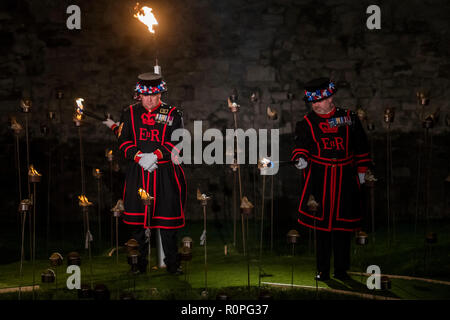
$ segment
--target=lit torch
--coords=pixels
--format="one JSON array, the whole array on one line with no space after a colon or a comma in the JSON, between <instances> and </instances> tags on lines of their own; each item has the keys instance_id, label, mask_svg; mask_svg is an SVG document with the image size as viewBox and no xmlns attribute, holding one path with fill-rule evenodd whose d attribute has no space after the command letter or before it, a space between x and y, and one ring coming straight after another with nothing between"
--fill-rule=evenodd
<instances>
[{"instance_id":1,"label":"lit torch","mask_svg":"<svg viewBox=\"0 0 450 320\"><path fill-rule=\"evenodd\" d=\"M105 152L105 157L107 158L108 162L112 162L113 160L113 150L111 149L106 149Z\"/></svg>"},{"instance_id":2,"label":"lit torch","mask_svg":"<svg viewBox=\"0 0 450 320\"><path fill-rule=\"evenodd\" d=\"M79 197L78 195L79 202L79 206L84 207L92 206L93 205L91 201L90 203L88 199L85 195L80 195Z\"/></svg>"},{"instance_id":3,"label":"lit torch","mask_svg":"<svg viewBox=\"0 0 450 320\"><path fill-rule=\"evenodd\" d=\"M103 174L100 169L96 168L94 168L92 172L94 177L97 179L100 179Z\"/></svg>"},{"instance_id":4,"label":"lit torch","mask_svg":"<svg viewBox=\"0 0 450 320\"><path fill-rule=\"evenodd\" d=\"M151 204L154 199L154 198L147 193L145 189L139 188L138 191L139 196L144 205L151 205Z\"/></svg>"},{"instance_id":5,"label":"lit torch","mask_svg":"<svg viewBox=\"0 0 450 320\"><path fill-rule=\"evenodd\" d=\"M29 167L28 173L30 180L30 182L34 183L39 182L40 182L42 175L36 170L32 164Z\"/></svg>"},{"instance_id":6,"label":"lit torch","mask_svg":"<svg viewBox=\"0 0 450 320\"><path fill-rule=\"evenodd\" d=\"M139 3L136 3L136 5L133 9L137 12L133 16L148 27L149 32L155 35L155 31L153 28L154 25L158 25L158 23L153 13L152 12L152 8L145 6L141 7L143 8L139 8ZM155 56L155 60L154 73L161 74L161 68L158 64L158 60L156 54Z\"/></svg>"},{"instance_id":7,"label":"lit torch","mask_svg":"<svg viewBox=\"0 0 450 320\"><path fill-rule=\"evenodd\" d=\"M36 170L32 164L31 165L30 163L28 172L29 182L33 183L33 192L32 196L33 206L33 214L31 218L30 216L30 222L32 221L33 226L32 233L32 252L33 272L33 289L34 291L35 277L35 270L36 236L36 201L37 195L36 188L36 184L40 182L41 180L42 175Z\"/></svg>"},{"instance_id":8,"label":"lit torch","mask_svg":"<svg viewBox=\"0 0 450 320\"><path fill-rule=\"evenodd\" d=\"M77 106L76 111L74 115L73 120L75 124L77 127L81 126L81 122L84 118L84 114L83 112L84 108L83 103L84 99L83 98L80 98L76 99L76 101Z\"/></svg>"}]
</instances>

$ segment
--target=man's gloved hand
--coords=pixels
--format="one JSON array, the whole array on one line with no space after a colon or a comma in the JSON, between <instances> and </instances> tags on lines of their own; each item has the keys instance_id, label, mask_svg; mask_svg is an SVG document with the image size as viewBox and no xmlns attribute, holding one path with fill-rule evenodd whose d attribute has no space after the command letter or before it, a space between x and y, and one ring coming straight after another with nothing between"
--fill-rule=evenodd
<instances>
[{"instance_id":1,"label":"man's gloved hand","mask_svg":"<svg viewBox=\"0 0 450 320\"><path fill-rule=\"evenodd\" d=\"M145 170L149 170L152 166L156 165L157 160L157 156L153 153L141 153L140 156L139 165ZM153 168L153 170L157 168Z\"/></svg>"},{"instance_id":2,"label":"man's gloved hand","mask_svg":"<svg viewBox=\"0 0 450 320\"><path fill-rule=\"evenodd\" d=\"M111 119L109 118L101 123L105 124L108 128L112 129L111 128L114 126L118 126L119 124L119 122L115 122Z\"/></svg>"},{"instance_id":3,"label":"man's gloved hand","mask_svg":"<svg viewBox=\"0 0 450 320\"><path fill-rule=\"evenodd\" d=\"M154 163L147 171L151 172L150 173L157 169L158 168L157 163Z\"/></svg>"},{"instance_id":4,"label":"man's gloved hand","mask_svg":"<svg viewBox=\"0 0 450 320\"><path fill-rule=\"evenodd\" d=\"M299 158L299 160L297 164L295 164L295 167L298 169L302 169L306 168L308 164L306 160L302 158Z\"/></svg>"},{"instance_id":5,"label":"man's gloved hand","mask_svg":"<svg viewBox=\"0 0 450 320\"><path fill-rule=\"evenodd\" d=\"M360 184L364 184L365 182L365 173L358 173L358 176Z\"/></svg>"}]
</instances>

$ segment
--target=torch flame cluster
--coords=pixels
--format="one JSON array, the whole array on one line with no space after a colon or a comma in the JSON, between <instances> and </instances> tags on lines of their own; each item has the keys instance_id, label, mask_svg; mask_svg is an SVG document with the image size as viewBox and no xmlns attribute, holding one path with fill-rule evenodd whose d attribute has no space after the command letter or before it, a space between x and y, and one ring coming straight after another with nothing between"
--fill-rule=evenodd
<instances>
[{"instance_id":1,"label":"torch flame cluster","mask_svg":"<svg viewBox=\"0 0 450 320\"><path fill-rule=\"evenodd\" d=\"M139 9L139 7L138 9L139 3L137 3L134 9L137 11L134 15L134 17L138 19L140 21L148 27L149 32L154 33L156 32L154 31L153 26L158 24L158 23L155 17L152 12L152 8L145 6Z\"/></svg>"},{"instance_id":2,"label":"torch flame cluster","mask_svg":"<svg viewBox=\"0 0 450 320\"><path fill-rule=\"evenodd\" d=\"M144 200L150 200L152 198L144 189L140 188L138 189L138 193L141 199Z\"/></svg>"},{"instance_id":3,"label":"torch flame cluster","mask_svg":"<svg viewBox=\"0 0 450 320\"><path fill-rule=\"evenodd\" d=\"M77 100L76 98L77 109L76 107L76 112L74 116L76 120L82 120L84 115L83 113L84 109L83 103L84 99L82 98L78 98Z\"/></svg>"},{"instance_id":4,"label":"torch flame cluster","mask_svg":"<svg viewBox=\"0 0 450 320\"><path fill-rule=\"evenodd\" d=\"M42 176L34 167L31 163L29 167L28 174L30 176Z\"/></svg>"},{"instance_id":5,"label":"torch flame cluster","mask_svg":"<svg viewBox=\"0 0 450 320\"><path fill-rule=\"evenodd\" d=\"M80 195L79 197L78 195L79 202L79 206L84 207L91 206L92 204L92 202L89 202L88 198L84 195Z\"/></svg>"}]
</instances>

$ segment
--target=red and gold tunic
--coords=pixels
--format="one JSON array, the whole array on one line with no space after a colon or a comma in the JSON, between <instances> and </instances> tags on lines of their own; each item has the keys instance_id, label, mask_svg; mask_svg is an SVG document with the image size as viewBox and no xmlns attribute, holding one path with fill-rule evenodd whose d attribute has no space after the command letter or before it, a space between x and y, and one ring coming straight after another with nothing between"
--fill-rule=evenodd
<instances>
[{"instance_id":1,"label":"red and gold tunic","mask_svg":"<svg viewBox=\"0 0 450 320\"><path fill-rule=\"evenodd\" d=\"M365 172L371 161L369 155L369 148L366 135L359 119L353 111L335 107L329 114L320 115L312 111L305 115L303 120L297 123L295 134L295 147L292 153L292 159L297 161L301 157L308 161L308 165L303 172L304 176L304 185L300 194L300 198L298 222L303 225L320 230L327 231L335 230L352 231L359 229L362 215L361 194L358 172ZM308 210L307 202L311 195L320 206L315 213Z\"/></svg>"},{"instance_id":2,"label":"red and gold tunic","mask_svg":"<svg viewBox=\"0 0 450 320\"><path fill-rule=\"evenodd\" d=\"M172 229L184 227L185 221L184 208L186 200L186 182L184 172L180 164L176 161L172 161L172 155L177 156L179 151L176 147L177 141L172 141L171 136L173 131L178 128L182 128L182 113L174 107L163 103L149 111L144 108L141 103L129 106L122 115L123 121L118 128L119 150L124 153L125 158L130 160L127 170L123 194L125 211L123 221L128 224L135 225L141 225L145 228L157 228ZM153 152L158 156L157 169L152 172L145 171L138 163L140 153L151 153ZM153 206L144 206L138 195L138 188L146 190L148 194L154 197Z\"/></svg>"}]
</instances>

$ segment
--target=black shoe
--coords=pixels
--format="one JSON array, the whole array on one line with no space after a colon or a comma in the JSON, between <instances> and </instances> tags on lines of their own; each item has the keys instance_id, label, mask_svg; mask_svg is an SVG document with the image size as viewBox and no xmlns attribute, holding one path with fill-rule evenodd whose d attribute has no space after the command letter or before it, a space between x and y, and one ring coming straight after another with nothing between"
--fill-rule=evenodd
<instances>
[{"instance_id":1,"label":"black shoe","mask_svg":"<svg viewBox=\"0 0 450 320\"><path fill-rule=\"evenodd\" d=\"M342 272L335 272L333 276L335 278L342 281L346 281L351 279L351 277L347 274L348 273L344 271Z\"/></svg>"},{"instance_id":2,"label":"black shoe","mask_svg":"<svg viewBox=\"0 0 450 320\"><path fill-rule=\"evenodd\" d=\"M177 275L182 275L184 274L182 270L181 266L178 266L177 268L173 270L174 269L171 269L167 268L167 270L170 274Z\"/></svg>"},{"instance_id":3,"label":"black shoe","mask_svg":"<svg viewBox=\"0 0 450 320\"><path fill-rule=\"evenodd\" d=\"M146 259L142 259L138 265L138 269L140 274L145 274L147 272L147 268L148 262Z\"/></svg>"},{"instance_id":4,"label":"black shoe","mask_svg":"<svg viewBox=\"0 0 450 320\"><path fill-rule=\"evenodd\" d=\"M183 271L179 270L171 271L168 270L169 274L176 275L182 275L184 274Z\"/></svg>"},{"instance_id":5,"label":"black shoe","mask_svg":"<svg viewBox=\"0 0 450 320\"><path fill-rule=\"evenodd\" d=\"M320 272L315 276L315 280L320 281L325 281L330 280L330 277L328 273L323 272Z\"/></svg>"}]
</instances>

